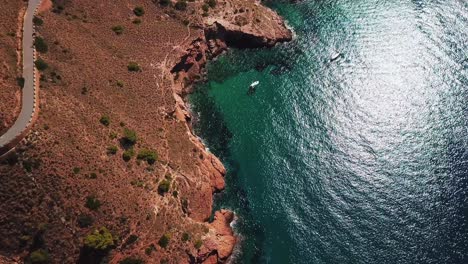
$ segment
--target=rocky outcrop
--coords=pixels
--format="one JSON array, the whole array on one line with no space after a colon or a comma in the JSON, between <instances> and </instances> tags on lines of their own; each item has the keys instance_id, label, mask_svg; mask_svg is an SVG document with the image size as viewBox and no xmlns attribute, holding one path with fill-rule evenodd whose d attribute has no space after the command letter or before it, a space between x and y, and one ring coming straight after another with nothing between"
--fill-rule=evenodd
<instances>
[{"instance_id":1,"label":"rocky outcrop","mask_svg":"<svg viewBox=\"0 0 468 264\"><path fill-rule=\"evenodd\" d=\"M203 246L196 252L188 253L190 258L190 263L210 263L208 264L224 263L228 259L232 252L236 242L236 238L230 225L233 220L234 220L235 216L233 212L226 210L222 210L215 213L214 221L210 224L211 230L209 234L204 239Z\"/></svg>"}]
</instances>

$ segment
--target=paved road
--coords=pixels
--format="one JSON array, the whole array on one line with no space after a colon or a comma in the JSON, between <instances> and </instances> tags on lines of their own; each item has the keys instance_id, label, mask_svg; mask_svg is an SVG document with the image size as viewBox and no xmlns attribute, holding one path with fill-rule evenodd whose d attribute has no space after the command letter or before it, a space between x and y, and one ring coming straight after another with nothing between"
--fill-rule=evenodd
<instances>
[{"instance_id":1,"label":"paved road","mask_svg":"<svg viewBox=\"0 0 468 264\"><path fill-rule=\"evenodd\" d=\"M33 34L34 30L32 21L34 16L35 11L41 0L29 0L26 13L24 17L23 40L22 51L23 49L23 77L25 81L24 87L22 90L22 106L21 111L16 121L6 133L0 136L0 148L15 140L24 131L28 128L35 113L37 100L37 91L34 80L34 75L35 71L34 64L34 55L35 51L33 47L34 38Z\"/></svg>"}]
</instances>

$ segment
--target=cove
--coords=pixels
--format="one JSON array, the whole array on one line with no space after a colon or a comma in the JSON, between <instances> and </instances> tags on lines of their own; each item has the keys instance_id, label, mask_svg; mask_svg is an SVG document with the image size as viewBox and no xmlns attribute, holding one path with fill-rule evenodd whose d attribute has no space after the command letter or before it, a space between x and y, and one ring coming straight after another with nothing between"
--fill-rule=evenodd
<instances>
[{"instance_id":1,"label":"cove","mask_svg":"<svg viewBox=\"0 0 468 264\"><path fill-rule=\"evenodd\" d=\"M270 49L232 50L207 66L208 81L199 85L190 99L196 119L195 130L214 154L221 158L228 170L225 191L218 195L215 209L230 208L240 217L234 227L242 240L235 258L235 263L468 263L468 63L466 54L468 34L468 3L456 0L442 1L307 0L295 3L274 1L267 3L286 19L297 35L294 41ZM260 83L254 95L247 95L248 86L257 79ZM340 52L342 57L330 63L330 58L334 52Z\"/></svg>"}]
</instances>

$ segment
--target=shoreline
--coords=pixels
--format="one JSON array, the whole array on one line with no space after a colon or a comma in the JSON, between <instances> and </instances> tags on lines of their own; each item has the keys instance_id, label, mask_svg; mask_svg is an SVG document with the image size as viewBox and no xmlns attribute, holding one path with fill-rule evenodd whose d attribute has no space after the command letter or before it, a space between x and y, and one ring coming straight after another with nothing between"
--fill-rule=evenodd
<instances>
[{"instance_id":1,"label":"shoreline","mask_svg":"<svg viewBox=\"0 0 468 264\"><path fill-rule=\"evenodd\" d=\"M204 35L197 38L189 45L185 52L174 65L171 70L173 81L172 89L176 105L174 114L177 119L185 122L189 138L199 149L202 153L210 158L215 168L221 175L223 179L214 179L212 195L224 189L226 170L224 164L214 154L210 152L202 138L197 135L193 128L193 115L192 108L188 99L189 95L195 92L197 83L207 81L206 64L224 54L230 48L248 49L253 48L271 48L279 43L288 42L294 39L295 33L277 13L268 7L260 5L276 16L275 20L284 29L281 33L270 38L267 34L254 34L247 29L237 28L237 29L210 19L210 23L203 29ZM238 218L233 211L224 209L213 211L213 199L211 205L211 215L215 220L208 224L215 228L215 248L210 247L198 253L197 261L209 263L217 263L231 260L234 250L241 250L239 235L234 232L233 223ZM220 215L228 215L228 217L220 217ZM216 250L216 260L213 256ZM237 38L238 42L232 40Z\"/></svg>"}]
</instances>

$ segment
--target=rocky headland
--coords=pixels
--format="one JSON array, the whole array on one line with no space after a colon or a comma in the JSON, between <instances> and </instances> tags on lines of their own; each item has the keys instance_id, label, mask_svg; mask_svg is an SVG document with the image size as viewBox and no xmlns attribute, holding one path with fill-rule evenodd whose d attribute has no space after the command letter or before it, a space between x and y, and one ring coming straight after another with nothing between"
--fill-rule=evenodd
<instances>
[{"instance_id":1,"label":"rocky headland","mask_svg":"<svg viewBox=\"0 0 468 264\"><path fill-rule=\"evenodd\" d=\"M235 217L232 212L224 210L215 213L213 222L208 222L212 213L213 193L223 190L225 169L222 164L191 131L191 117L185 102L186 95L192 92L194 82L203 80L203 70L206 63L230 47L247 48L269 47L291 39L292 35L278 15L258 2L229 0L223 1L166 2L142 1L76 1L58 0L51 2L44 0L40 15L44 23L37 32L48 43L48 51L39 55L49 65L41 74L40 115L30 134L0 166L0 175L3 182L0 192L0 255L13 261L29 260L39 253L45 254L51 263L99 263L103 258L113 264L132 258L149 263L223 263L227 261L237 240L229 224ZM95 249L88 241L96 230L106 236L109 231L111 238L105 248Z\"/></svg>"}]
</instances>

